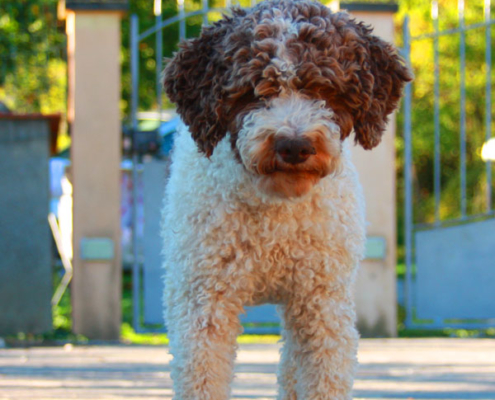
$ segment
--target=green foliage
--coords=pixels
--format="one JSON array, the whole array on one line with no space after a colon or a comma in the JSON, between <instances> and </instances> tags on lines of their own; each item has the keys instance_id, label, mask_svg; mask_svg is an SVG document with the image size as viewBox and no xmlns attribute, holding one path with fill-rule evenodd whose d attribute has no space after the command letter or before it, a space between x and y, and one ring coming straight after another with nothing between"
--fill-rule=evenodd
<instances>
[{"instance_id":1,"label":"green foliage","mask_svg":"<svg viewBox=\"0 0 495 400\"><path fill-rule=\"evenodd\" d=\"M412 121L414 177L414 222L432 222L434 218L434 178L433 174L434 154L434 54L433 39L413 41L411 52L411 60L416 78L413 84ZM441 200L439 210L441 220L458 218L461 212L460 163L460 139L461 97L460 92L461 82L459 49L460 45L460 33L442 36L439 40L440 134L441 168ZM485 28L477 28L469 31L466 35L466 118L467 215L474 215L484 212L486 208L486 166L480 156L480 150L485 138L485 99L486 76L485 53ZM397 21L401 24L406 13L410 16L411 35L415 37L434 30L430 7L430 0L402 0ZM403 189L404 145L402 135L397 136L398 177L399 242L403 243ZM439 2L439 30L453 29L459 26L457 2L443 0ZM484 22L483 0L466 2L465 17L466 25ZM492 55L495 50L495 42L492 38ZM494 79L493 73L490 78L492 88ZM399 133L403 129L399 123Z\"/></svg>"},{"instance_id":2,"label":"green foliage","mask_svg":"<svg viewBox=\"0 0 495 400\"><path fill-rule=\"evenodd\" d=\"M153 110L158 108L157 88L159 84L161 71L157 71L157 60L156 35L152 34L139 43L139 93L138 110ZM122 24L122 65L122 99L121 106L124 115L128 116L129 112L131 92L130 56L130 18L124 18ZM145 0L133 0L130 5L130 15L134 14L138 16L139 22L139 32L141 33L154 26L156 19L153 13L153 1ZM179 23L175 23L166 27L159 33L162 37L163 47L162 54L165 59L171 57L176 49L179 41ZM201 15L186 19L186 38L198 36L201 29L202 21ZM176 0L163 0L162 5L162 22L177 15L178 11ZM185 12L199 10L202 6L200 0L185 0ZM164 109L173 107L163 94L161 101Z\"/></svg>"},{"instance_id":3,"label":"green foliage","mask_svg":"<svg viewBox=\"0 0 495 400\"><path fill-rule=\"evenodd\" d=\"M45 113L60 112L66 112L66 49L63 27L59 27L56 14L57 0L39 0L33 1L21 0L16 2L10 1L0 1L0 98L8 107L17 112L41 112Z\"/></svg>"}]
</instances>

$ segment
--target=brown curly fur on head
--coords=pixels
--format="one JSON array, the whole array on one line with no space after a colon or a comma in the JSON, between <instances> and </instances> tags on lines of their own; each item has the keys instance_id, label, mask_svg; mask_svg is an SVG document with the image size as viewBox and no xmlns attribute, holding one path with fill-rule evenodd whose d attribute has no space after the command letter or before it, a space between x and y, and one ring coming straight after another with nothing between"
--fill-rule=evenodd
<instances>
[{"instance_id":1,"label":"brown curly fur on head","mask_svg":"<svg viewBox=\"0 0 495 400\"><path fill-rule=\"evenodd\" d=\"M257 107L261 107L272 98L287 92L296 92L310 99L322 99L334 112L336 121L340 128L342 141L355 130L355 140L367 150L378 145L387 122L387 116L397 107L404 84L412 79L412 75L392 46L372 34L370 28L351 19L346 12L333 13L324 5L310 1L270 0L259 4L251 10L233 9L233 17L225 17L211 26L204 28L199 38L182 42L179 50L165 69L164 86L167 94L174 103L201 151L210 157L216 144L230 131L234 149L243 115Z\"/></svg>"}]
</instances>

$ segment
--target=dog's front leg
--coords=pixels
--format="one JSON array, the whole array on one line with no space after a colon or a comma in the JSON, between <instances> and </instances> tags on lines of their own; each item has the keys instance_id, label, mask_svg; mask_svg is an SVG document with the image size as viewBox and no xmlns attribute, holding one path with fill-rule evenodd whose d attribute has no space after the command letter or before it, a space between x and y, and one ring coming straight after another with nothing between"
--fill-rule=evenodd
<instances>
[{"instance_id":1,"label":"dog's front leg","mask_svg":"<svg viewBox=\"0 0 495 400\"><path fill-rule=\"evenodd\" d=\"M290 329L293 337L291 344L295 348L291 349L297 366L296 377L297 400L350 400L355 369L357 364L356 358L358 335L354 325L354 309L352 299L348 289L344 287L338 289L326 287L323 285L311 289L307 295L298 294L288 303L285 314L286 329Z\"/></svg>"},{"instance_id":2,"label":"dog's front leg","mask_svg":"<svg viewBox=\"0 0 495 400\"><path fill-rule=\"evenodd\" d=\"M236 348L236 338L241 329L238 315L242 312L242 306L237 299L233 300L225 294L213 288L209 290L203 285L199 285L199 289L195 291L188 290L178 297L176 288L174 299L169 299L167 312L170 342L170 351L174 358L171 364L172 369L171 374L174 385L174 400L227 400L230 395L230 384L232 380Z\"/></svg>"}]
</instances>

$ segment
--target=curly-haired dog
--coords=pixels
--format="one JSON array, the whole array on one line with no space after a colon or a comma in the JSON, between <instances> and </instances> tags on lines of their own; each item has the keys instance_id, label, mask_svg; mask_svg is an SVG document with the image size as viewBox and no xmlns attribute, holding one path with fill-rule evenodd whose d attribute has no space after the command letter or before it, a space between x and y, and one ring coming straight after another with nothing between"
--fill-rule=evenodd
<instances>
[{"instance_id":1,"label":"curly-haired dog","mask_svg":"<svg viewBox=\"0 0 495 400\"><path fill-rule=\"evenodd\" d=\"M371 34L371 29L353 20L345 13L333 13L325 6L305 0L297 1L275 0L261 3L250 10L233 9L233 15L203 29L200 37L180 44L180 48L165 69L164 86L185 124L177 135L164 208L164 227L166 282L166 304L175 395L176 400L221 400L229 398L237 336L241 330L239 316L245 306L268 302L277 304L284 321L282 358L278 378L280 388L279 399L301 400L350 399L356 360L357 335L351 287L364 246L364 203L355 170L351 163L346 139L355 131L355 141L368 150L379 144L389 114L396 108L404 83L412 79L410 73L392 46Z\"/></svg>"}]
</instances>

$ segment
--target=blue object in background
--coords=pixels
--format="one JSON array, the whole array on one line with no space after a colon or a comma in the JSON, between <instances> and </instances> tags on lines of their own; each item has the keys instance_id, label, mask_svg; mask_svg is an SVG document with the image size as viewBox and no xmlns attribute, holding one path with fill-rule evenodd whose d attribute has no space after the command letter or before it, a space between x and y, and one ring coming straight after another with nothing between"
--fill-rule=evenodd
<instances>
[{"instance_id":1,"label":"blue object in background","mask_svg":"<svg viewBox=\"0 0 495 400\"><path fill-rule=\"evenodd\" d=\"M158 129L158 132L161 139L161 152L160 150L162 156L167 156L171 151L173 147L174 140L178 125L180 122L180 117L176 117L166 122L162 123Z\"/></svg>"}]
</instances>

